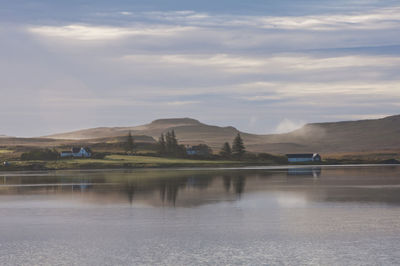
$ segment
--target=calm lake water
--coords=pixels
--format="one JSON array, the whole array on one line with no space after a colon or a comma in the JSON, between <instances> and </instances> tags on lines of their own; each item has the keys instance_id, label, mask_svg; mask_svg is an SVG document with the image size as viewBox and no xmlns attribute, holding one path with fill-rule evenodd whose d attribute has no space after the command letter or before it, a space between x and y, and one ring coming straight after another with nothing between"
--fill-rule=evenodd
<instances>
[{"instance_id":1,"label":"calm lake water","mask_svg":"<svg viewBox=\"0 0 400 266\"><path fill-rule=\"evenodd\" d=\"M102 171L68 171L48 172L0 173L0 265L233 265L400 265L400 166L326 166L303 168L209 169Z\"/></svg>"}]
</instances>

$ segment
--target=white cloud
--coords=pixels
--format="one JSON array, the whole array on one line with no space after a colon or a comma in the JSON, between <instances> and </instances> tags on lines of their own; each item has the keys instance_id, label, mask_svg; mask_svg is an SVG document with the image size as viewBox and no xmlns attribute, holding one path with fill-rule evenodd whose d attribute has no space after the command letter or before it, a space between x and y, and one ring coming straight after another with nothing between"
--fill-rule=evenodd
<instances>
[{"instance_id":1,"label":"white cloud","mask_svg":"<svg viewBox=\"0 0 400 266\"><path fill-rule=\"evenodd\" d=\"M146 12L145 17L160 21L171 22L197 26L206 27L219 27L223 26L236 27L248 27L264 29L306 30L325 31L337 30L364 29L385 29L398 27L400 22L400 7L393 7L389 8L383 8L368 12L360 13L334 14L309 15L303 16L259 16L237 15L219 15L203 13L199 13L192 11L184 11L178 12L174 11L166 12Z\"/></svg>"},{"instance_id":2,"label":"white cloud","mask_svg":"<svg viewBox=\"0 0 400 266\"><path fill-rule=\"evenodd\" d=\"M369 98L373 97L376 99L380 96L392 97L394 99L400 98L400 80L398 81L373 81L369 82L355 81L349 81L315 82L293 81L278 81L274 83L266 82L252 82L238 85L232 88L231 85L231 91L236 93L237 97L249 101L256 101L292 99L297 99L298 102L301 99L310 99L309 104L321 104L317 101L311 100L325 98L326 101L330 101L334 104L338 105L346 98L351 97L365 97Z\"/></svg>"},{"instance_id":3,"label":"white cloud","mask_svg":"<svg viewBox=\"0 0 400 266\"><path fill-rule=\"evenodd\" d=\"M136 55L127 55L122 57L121 60L135 62L157 62L157 64L184 66L206 67L207 68L211 67L219 69L220 71L250 73L284 73L296 71L325 70L364 67L371 67L375 68L382 67L400 67L400 57L394 56L384 56L356 55L346 56L324 57L316 57L299 54L284 55L262 56L237 55L233 54L184 54L148 55L138 54Z\"/></svg>"},{"instance_id":4,"label":"white cloud","mask_svg":"<svg viewBox=\"0 0 400 266\"><path fill-rule=\"evenodd\" d=\"M191 29L190 27L172 26L147 26L125 27L103 26L84 25L76 24L70 24L72 25L60 26L34 26L27 28L31 32L43 36L59 38L63 38L75 40L86 41L109 40L113 40L130 36L142 35L157 36L168 36Z\"/></svg>"},{"instance_id":5,"label":"white cloud","mask_svg":"<svg viewBox=\"0 0 400 266\"><path fill-rule=\"evenodd\" d=\"M380 9L361 14L360 13L316 15L310 16L258 16L215 14L200 13L193 11L149 12L142 13L127 11L119 11L119 15L132 17L133 22L141 21L141 24L121 26L106 26L78 24L73 24L58 26L50 25L32 26L27 29L31 32L43 36L58 37L84 41L103 40L113 40L130 36L142 35L155 36L169 36L184 31L189 31L196 32L204 30L214 31L215 33L224 34L230 31L240 31L243 36L243 26L249 30L258 30L271 29L275 30L312 31L353 30L369 30L398 29L400 26L400 7L391 7L393 8ZM256 37L252 36L246 40L250 41ZM234 45L239 40L235 40L232 45Z\"/></svg>"},{"instance_id":6,"label":"white cloud","mask_svg":"<svg viewBox=\"0 0 400 266\"><path fill-rule=\"evenodd\" d=\"M125 11L121 11L120 14L125 16L129 16L133 14L132 12Z\"/></svg>"}]
</instances>

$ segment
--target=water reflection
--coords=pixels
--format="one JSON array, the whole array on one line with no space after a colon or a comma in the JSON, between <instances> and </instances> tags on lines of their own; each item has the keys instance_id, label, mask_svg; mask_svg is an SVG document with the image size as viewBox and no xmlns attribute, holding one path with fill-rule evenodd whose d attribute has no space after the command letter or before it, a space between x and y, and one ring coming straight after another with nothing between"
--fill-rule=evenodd
<instances>
[{"instance_id":1,"label":"water reflection","mask_svg":"<svg viewBox=\"0 0 400 266\"><path fill-rule=\"evenodd\" d=\"M245 182L245 177L242 175L238 175L234 177L233 178L233 186L236 194L240 197L243 192L244 192Z\"/></svg>"},{"instance_id":2,"label":"water reflection","mask_svg":"<svg viewBox=\"0 0 400 266\"><path fill-rule=\"evenodd\" d=\"M320 167L309 167L307 168L289 168L287 171L287 175L290 176L311 176L309 177L317 178L321 176L322 168Z\"/></svg>"},{"instance_id":3,"label":"water reflection","mask_svg":"<svg viewBox=\"0 0 400 266\"><path fill-rule=\"evenodd\" d=\"M260 192L269 193L279 191L299 194L308 201L344 201L400 203L400 176L399 167L370 167L307 167L283 169L181 170L100 171L73 171L2 175L0 186L0 197L6 195L55 195L61 197L79 195L71 198L93 204L111 203L116 204L133 204L138 203L156 206L195 206L224 201L237 201L247 194Z\"/></svg>"}]
</instances>

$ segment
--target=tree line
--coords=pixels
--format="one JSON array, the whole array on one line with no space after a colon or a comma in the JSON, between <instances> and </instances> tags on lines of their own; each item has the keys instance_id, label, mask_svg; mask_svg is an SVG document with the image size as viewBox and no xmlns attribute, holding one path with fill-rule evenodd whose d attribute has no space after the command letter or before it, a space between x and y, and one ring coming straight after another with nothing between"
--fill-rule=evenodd
<instances>
[{"instance_id":1,"label":"tree line","mask_svg":"<svg viewBox=\"0 0 400 266\"><path fill-rule=\"evenodd\" d=\"M165 135L162 133L158 141L158 153L161 155L166 155L178 157L185 156L186 154L186 149L184 145L179 144L174 130L170 131L168 131Z\"/></svg>"},{"instance_id":2,"label":"tree line","mask_svg":"<svg viewBox=\"0 0 400 266\"><path fill-rule=\"evenodd\" d=\"M167 156L184 157L188 156L186 147L178 142L174 129L166 133L165 135L162 133L158 140L157 145L157 150L160 155ZM232 158L237 159L241 159L246 152L245 146L242 138L239 132L234 139L232 143L232 149L229 142L225 142L219 153L220 157L228 159ZM212 149L208 145L204 144L199 144L190 148L196 148L196 151L198 151L198 155L205 156L212 156Z\"/></svg>"},{"instance_id":3,"label":"tree line","mask_svg":"<svg viewBox=\"0 0 400 266\"><path fill-rule=\"evenodd\" d=\"M188 147L179 143L178 139L174 130L172 130L161 134L156 144L156 152L151 154L154 156L173 157L177 158L212 159L242 160L253 161L272 161L282 163L286 163L286 158L280 156L276 156L266 153L255 153L247 152L243 139L240 133L238 132L231 143L227 142L224 143L218 153L213 153L212 149L207 144L200 144ZM137 146L130 132L125 143L125 148L128 154L136 153L137 149Z\"/></svg>"}]
</instances>

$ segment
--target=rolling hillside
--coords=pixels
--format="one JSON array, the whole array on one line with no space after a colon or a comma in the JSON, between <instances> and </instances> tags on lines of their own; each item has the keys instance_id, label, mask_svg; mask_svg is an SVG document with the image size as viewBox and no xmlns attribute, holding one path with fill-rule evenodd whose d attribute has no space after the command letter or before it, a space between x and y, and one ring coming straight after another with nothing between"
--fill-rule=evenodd
<instances>
[{"instance_id":1,"label":"rolling hillside","mask_svg":"<svg viewBox=\"0 0 400 266\"><path fill-rule=\"evenodd\" d=\"M279 152L286 151L297 152L316 151L326 153L355 152L387 151L389 150L396 151L400 151L400 115L396 115L380 119L368 120L308 124L301 128L292 132L286 134L272 135L265 136L264 143L253 149L258 150L268 150L272 152Z\"/></svg>"},{"instance_id":2,"label":"rolling hillside","mask_svg":"<svg viewBox=\"0 0 400 266\"><path fill-rule=\"evenodd\" d=\"M107 138L127 135L130 130L133 135L146 135L157 139L161 133L174 129L180 142L184 144L190 144L205 143L211 146L214 150L218 150L225 141L231 141L239 131L242 135L248 150L258 152L283 153L298 152L317 152L328 153L385 151L385 150L400 151L400 115L387 117L382 119L308 124L301 128L292 132L284 134L259 135L242 132L233 127L222 127L207 125L191 118L159 119L145 125L132 127L97 128L78 131L47 136L46 138L60 139L75 139L87 140L95 138Z\"/></svg>"}]
</instances>

